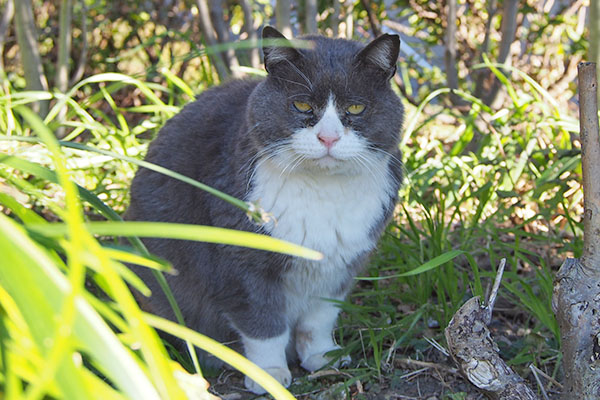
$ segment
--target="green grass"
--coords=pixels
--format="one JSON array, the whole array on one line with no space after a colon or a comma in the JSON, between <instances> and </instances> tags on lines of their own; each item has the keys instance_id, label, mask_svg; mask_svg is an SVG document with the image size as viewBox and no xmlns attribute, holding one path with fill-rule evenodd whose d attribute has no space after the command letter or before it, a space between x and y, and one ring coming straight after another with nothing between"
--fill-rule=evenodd
<instances>
[{"instance_id":1,"label":"green grass","mask_svg":"<svg viewBox=\"0 0 600 400\"><path fill-rule=\"evenodd\" d=\"M265 238L204 227L124 223L118 217L126 209L128 187L137 166L144 165L210 191L200 183L142 162L147 145L161 126L195 95L190 86L167 70L160 70L160 83L114 73L97 74L82 81L65 95L15 91L6 80L0 91L0 181L0 353L0 388L7 399L72 398L184 398L188 392L206 393L197 363L171 361L154 328L169 332L215 354L263 383L278 400L292 396L245 360L212 341L181 326L143 313L135 302L127 285L147 293L145 285L122 264L130 261L156 270L158 280L169 266L147 253L136 236L159 234L194 240L218 241L316 257L305 249ZM551 309L552 279L558 260L581 253L581 205L579 149L572 136L579 131L575 120L543 88L521 71L509 69L507 77L489 61L479 67L492 69L500 79L508 99L497 109L485 105L465 89L456 93L471 104L466 112L445 105L450 91L443 88L424 97L418 107L407 107L406 130L402 145L407 178L395 216L367 270L357 280L356 290L340 306L343 311L336 334L342 348L337 355L351 354L353 361L344 373L314 380L298 379L290 390L296 394L325 389L355 393L358 384L394 387L400 380L395 362L399 358L429 359L435 351L431 341L444 344L443 329L454 313L471 295L485 295L501 257L508 260L500 296L505 304L496 314L511 325L502 332L511 337L510 345L500 344L510 364L523 371L531 363L555 377L560 363L558 329ZM27 105L40 98L51 99L54 105L44 122L31 113ZM258 220L265 215L237 199L212 191ZM121 250L109 245L120 235L132 236L132 250ZM136 90L141 104L129 107L119 106L124 94ZM58 142L52 134L62 126L69 127L67 136ZM86 278L101 290L101 296L85 287ZM68 109L63 122L56 119L62 106Z\"/></svg>"},{"instance_id":2,"label":"green grass","mask_svg":"<svg viewBox=\"0 0 600 400\"><path fill-rule=\"evenodd\" d=\"M0 228L2 260L0 264L1 348L1 383L6 398L102 398L201 398L207 387L198 368L192 376L168 357L165 346L153 328L164 330L216 355L259 382L278 399L294 398L272 378L240 356L209 339L173 323L143 313L135 301L128 285L148 294L148 288L122 263L131 262L155 269L159 280L166 264L149 255L137 237L147 235L234 244L318 259L320 254L298 246L258 235L209 227L151 223L122 222L118 214L99 197L109 189L96 194L73 182L101 170L96 179L114 179L111 174L123 174L123 169L107 167L106 159L97 165L89 148L57 141L51 129L55 106L44 122L23 104L39 98L34 94L20 93L14 105L12 95L2 97L4 113L0 116L8 134L2 137L2 155L0 159L4 191L0 195L0 203L6 214L0 214ZM139 162L128 157L125 143L136 140L119 109L113 108L120 123L100 132L95 123L85 123L90 114L78 104L63 97L56 103L69 106L69 125L97 133L88 142L117 163L120 159ZM136 86L156 105L152 112L167 114L173 110L161 103L145 83L124 76L105 75L88 79L85 84L118 80ZM132 236L137 250L119 250L107 245L106 237ZM206 189L237 205L251 216L248 205L196 182L188 182ZM85 285L86 279L94 282L103 294L90 292ZM88 222L103 215L114 222ZM70 166L82 161L87 165L79 170ZM104 100L110 104L108 90L101 90ZM70 145L78 148L77 152L66 153ZM114 134L122 136L122 140L109 140ZM113 152L101 151L108 146ZM122 199L112 198L120 205Z\"/></svg>"}]
</instances>

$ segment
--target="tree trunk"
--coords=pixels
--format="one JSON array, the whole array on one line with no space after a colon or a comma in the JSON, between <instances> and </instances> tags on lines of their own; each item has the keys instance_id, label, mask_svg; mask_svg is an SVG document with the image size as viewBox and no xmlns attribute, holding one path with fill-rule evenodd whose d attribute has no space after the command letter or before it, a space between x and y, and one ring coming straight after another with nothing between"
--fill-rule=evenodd
<instances>
[{"instance_id":1,"label":"tree trunk","mask_svg":"<svg viewBox=\"0 0 600 400\"><path fill-rule=\"evenodd\" d=\"M500 44L499 54L496 62L501 64L505 63L510 52L510 48L515 39L517 24L517 17L519 2L518 0L505 0L502 18L501 29L502 38ZM495 99L500 88L500 83L498 79L494 77L492 85L488 93L483 99L486 104L490 105Z\"/></svg>"},{"instance_id":2,"label":"tree trunk","mask_svg":"<svg viewBox=\"0 0 600 400\"><path fill-rule=\"evenodd\" d=\"M223 59L219 53L213 50L218 44L217 38L212 23L207 0L197 0L200 20L200 25L205 44L208 48L207 50L208 56L220 79L222 81L229 76L229 72Z\"/></svg>"},{"instance_id":3,"label":"tree trunk","mask_svg":"<svg viewBox=\"0 0 600 400\"><path fill-rule=\"evenodd\" d=\"M456 30L457 14L457 4L456 0L447 0L447 10L446 14L447 18L447 25L445 35L445 64L448 88L453 89L458 89L458 73L456 63L456 46L457 48L456 38L457 28ZM453 104L457 105L461 102L461 98L454 93L451 93L450 97Z\"/></svg>"},{"instance_id":4,"label":"tree trunk","mask_svg":"<svg viewBox=\"0 0 600 400\"><path fill-rule=\"evenodd\" d=\"M317 4L317 0L305 0L305 33L310 34L316 34L318 30L317 23L317 17L318 13Z\"/></svg>"},{"instance_id":5,"label":"tree trunk","mask_svg":"<svg viewBox=\"0 0 600 400\"><path fill-rule=\"evenodd\" d=\"M72 36L71 30L72 16L72 0L62 0L60 8L59 25L58 54L56 69L55 86L61 93L67 93L69 82L69 63L71 50ZM59 123L63 122L66 116L67 108L65 103L56 117ZM65 126L60 126L56 131L56 136L60 138L65 137Z\"/></svg>"},{"instance_id":6,"label":"tree trunk","mask_svg":"<svg viewBox=\"0 0 600 400\"><path fill-rule=\"evenodd\" d=\"M353 20L353 0L346 0L344 3L345 16L344 23L345 27L344 32L344 37L348 39L352 39L354 31Z\"/></svg>"},{"instance_id":7,"label":"tree trunk","mask_svg":"<svg viewBox=\"0 0 600 400\"><path fill-rule=\"evenodd\" d=\"M0 74L4 69L3 57L4 51L4 47L10 24L14 15L14 5L13 0L6 0L0 21Z\"/></svg>"},{"instance_id":8,"label":"tree trunk","mask_svg":"<svg viewBox=\"0 0 600 400\"><path fill-rule=\"evenodd\" d=\"M292 30L290 21L291 19L291 4L290 0L276 0L276 27L282 34L288 38L292 38Z\"/></svg>"},{"instance_id":9,"label":"tree trunk","mask_svg":"<svg viewBox=\"0 0 600 400\"><path fill-rule=\"evenodd\" d=\"M37 36L33 12L33 6L31 0L13 0L15 3L15 14L17 37L17 41L19 46L22 64L24 69L27 90L44 91L48 91L48 84L44 73L43 66L37 42ZM48 113L48 101L40 101L33 104L34 109L42 118Z\"/></svg>"},{"instance_id":10,"label":"tree trunk","mask_svg":"<svg viewBox=\"0 0 600 400\"><path fill-rule=\"evenodd\" d=\"M584 202L584 247L581 259L567 259L560 268L554 281L554 289L552 305L560 327L563 357L563 367L565 372L563 398L589 400L600 398L600 312L600 178L600 137L598 123L596 63L582 63L578 65L580 109L580 124Z\"/></svg>"},{"instance_id":11,"label":"tree trunk","mask_svg":"<svg viewBox=\"0 0 600 400\"><path fill-rule=\"evenodd\" d=\"M64 94L67 91L69 82L69 59L71 48L71 43L72 37L71 32L72 10L72 0L62 0L60 8L59 27L58 50L58 56L56 70L55 87Z\"/></svg>"},{"instance_id":12,"label":"tree trunk","mask_svg":"<svg viewBox=\"0 0 600 400\"><path fill-rule=\"evenodd\" d=\"M70 80L69 85L72 86L79 81L83 77L85 69L86 61L87 61L88 45L87 35L88 31L88 20L87 22L88 11L87 6L85 1L81 1L81 36L82 45L81 49L78 53L77 65L75 68Z\"/></svg>"},{"instance_id":13,"label":"tree trunk","mask_svg":"<svg viewBox=\"0 0 600 400\"><path fill-rule=\"evenodd\" d=\"M496 0L488 0L488 5L487 9L488 17L486 23L484 40L481 47L479 59L483 63L483 54L488 53L489 45L490 38L493 19L496 13ZM476 74L477 78L474 92L476 97L481 98L484 88L485 80L493 78L489 71L485 70L479 70ZM491 87L491 83L486 86Z\"/></svg>"},{"instance_id":14,"label":"tree trunk","mask_svg":"<svg viewBox=\"0 0 600 400\"><path fill-rule=\"evenodd\" d=\"M341 21L340 17L341 5L341 0L333 0L333 12L331 16L331 28L333 32L334 37L339 37L341 34L340 25Z\"/></svg>"},{"instance_id":15,"label":"tree trunk","mask_svg":"<svg viewBox=\"0 0 600 400\"><path fill-rule=\"evenodd\" d=\"M255 47L253 47L249 50L249 54L250 64L253 68L260 68L260 59L258 47L258 40L256 31L254 27L253 17L252 12L252 8L251 4L249 0L240 0L240 4L242 8L244 16L244 30L247 34L249 40L253 43L255 43Z\"/></svg>"},{"instance_id":16,"label":"tree trunk","mask_svg":"<svg viewBox=\"0 0 600 400\"><path fill-rule=\"evenodd\" d=\"M225 22L225 17L223 11L223 3L219 0L210 0L210 17L216 34L217 42L221 45L227 46L230 41L229 30ZM239 62L235 53L235 51L232 47L222 48L222 55L228 69L233 77L240 77L241 75L239 68Z\"/></svg>"}]
</instances>

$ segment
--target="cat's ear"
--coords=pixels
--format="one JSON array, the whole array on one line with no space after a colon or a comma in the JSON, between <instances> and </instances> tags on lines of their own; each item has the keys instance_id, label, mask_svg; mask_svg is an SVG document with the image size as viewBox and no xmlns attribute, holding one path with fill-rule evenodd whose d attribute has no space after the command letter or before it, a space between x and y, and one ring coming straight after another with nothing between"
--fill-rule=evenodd
<instances>
[{"instance_id":1,"label":"cat's ear","mask_svg":"<svg viewBox=\"0 0 600 400\"><path fill-rule=\"evenodd\" d=\"M396 70L396 63L398 58L400 46L400 40L398 35L383 34L374 40L358 53L356 57L357 61L364 65L368 65L382 71L386 74L387 79L390 79L394 74Z\"/></svg>"},{"instance_id":2,"label":"cat's ear","mask_svg":"<svg viewBox=\"0 0 600 400\"><path fill-rule=\"evenodd\" d=\"M262 33L262 38L268 42L263 45L263 49L265 69L269 72L272 72L274 66L285 61L292 61L300 55L287 38L277 30L270 26L264 26Z\"/></svg>"}]
</instances>

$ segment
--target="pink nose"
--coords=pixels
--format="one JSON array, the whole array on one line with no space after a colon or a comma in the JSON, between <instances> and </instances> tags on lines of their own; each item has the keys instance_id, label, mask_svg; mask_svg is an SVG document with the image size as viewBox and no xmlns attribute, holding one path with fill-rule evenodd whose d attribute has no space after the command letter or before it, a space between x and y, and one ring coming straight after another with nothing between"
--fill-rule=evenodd
<instances>
[{"instance_id":1,"label":"pink nose","mask_svg":"<svg viewBox=\"0 0 600 400\"><path fill-rule=\"evenodd\" d=\"M341 138L336 134L330 134L321 132L317 136L319 140L327 149L331 149L331 147Z\"/></svg>"}]
</instances>

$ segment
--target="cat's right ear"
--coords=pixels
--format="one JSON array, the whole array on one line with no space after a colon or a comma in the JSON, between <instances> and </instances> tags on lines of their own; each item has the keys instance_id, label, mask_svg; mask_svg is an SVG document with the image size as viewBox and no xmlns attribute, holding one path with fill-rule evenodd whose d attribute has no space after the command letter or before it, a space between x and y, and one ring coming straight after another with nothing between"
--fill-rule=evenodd
<instances>
[{"instance_id":1,"label":"cat's right ear","mask_svg":"<svg viewBox=\"0 0 600 400\"><path fill-rule=\"evenodd\" d=\"M291 62L300 55L287 38L276 29L270 26L265 26L262 31L264 62L267 72L271 73L276 65L286 61Z\"/></svg>"}]
</instances>

